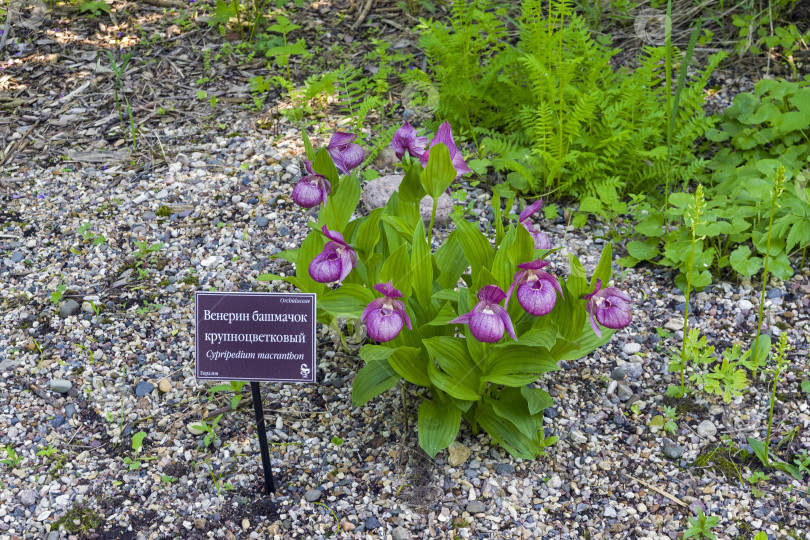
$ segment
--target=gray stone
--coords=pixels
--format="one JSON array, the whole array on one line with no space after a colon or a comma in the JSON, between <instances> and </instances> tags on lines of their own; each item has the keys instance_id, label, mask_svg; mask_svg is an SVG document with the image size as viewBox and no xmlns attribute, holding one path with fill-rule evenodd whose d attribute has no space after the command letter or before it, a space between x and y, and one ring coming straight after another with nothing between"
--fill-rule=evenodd
<instances>
[{"instance_id":1,"label":"gray stone","mask_svg":"<svg viewBox=\"0 0 810 540\"><path fill-rule=\"evenodd\" d=\"M304 499L308 502L314 502L318 500L322 496L322 492L317 489L311 489L306 491L304 495Z\"/></svg>"},{"instance_id":2,"label":"gray stone","mask_svg":"<svg viewBox=\"0 0 810 540\"><path fill-rule=\"evenodd\" d=\"M705 438L710 438L715 436L718 430L711 420L703 420L697 427L696 431L699 436Z\"/></svg>"},{"instance_id":3,"label":"gray stone","mask_svg":"<svg viewBox=\"0 0 810 540\"><path fill-rule=\"evenodd\" d=\"M135 393L137 397L143 397L151 393L154 389L154 385L146 381L140 381L135 387Z\"/></svg>"},{"instance_id":4,"label":"gray stone","mask_svg":"<svg viewBox=\"0 0 810 540\"><path fill-rule=\"evenodd\" d=\"M368 210L384 207L387 203L393 193L398 189L404 175L398 174L391 174L382 176L369 182L364 185L362 198L364 204ZM451 196L445 193L439 196L435 221L438 224L447 222L454 206ZM429 223L432 211L432 199L426 195L420 203L420 213L425 223Z\"/></svg>"},{"instance_id":5,"label":"gray stone","mask_svg":"<svg viewBox=\"0 0 810 540\"><path fill-rule=\"evenodd\" d=\"M487 507L483 502L476 500L469 502L466 508L466 511L471 514L475 514L482 513L486 512Z\"/></svg>"},{"instance_id":6,"label":"gray stone","mask_svg":"<svg viewBox=\"0 0 810 540\"><path fill-rule=\"evenodd\" d=\"M633 395L632 389L628 386L624 384L619 384L618 386L617 395L621 401L626 401L630 399Z\"/></svg>"},{"instance_id":7,"label":"gray stone","mask_svg":"<svg viewBox=\"0 0 810 540\"><path fill-rule=\"evenodd\" d=\"M263 216L260 216L256 217L256 222L257 226L264 228L265 227L269 224L269 220L265 217Z\"/></svg>"},{"instance_id":8,"label":"gray stone","mask_svg":"<svg viewBox=\"0 0 810 540\"><path fill-rule=\"evenodd\" d=\"M65 416L60 414L56 414L54 418L51 422L51 425L56 428L60 427L64 424L66 420Z\"/></svg>"},{"instance_id":9,"label":"gray stone","mask_svg":"<svg viewBox=\"0 0 810 540\"><path fill-rule=\"evenodd\" d=\"M21 504L25 506L30 506L35 505L37 501L38 495L36 491L31 489L25 489L20 491L19 496Z\"/></svg>"},{"instance_id":10,"label":"gray stone","mask_svg":"<svg viewBox=\"0 0 810 540\"><path fill-rule=\"evenodd\" d=\"M407 540L410 538L410 534L403 526L397 526L392 532L392 536L393 540Z\"/></svg>"},{"instance_id":11,"label":"gray stone","mask_svg":"<svg viewBox=\"0 0 810 540\"><path fill-rule=\"evenodd\" d=\"M629 362L623 365L623 369L630 380L636 380L642 377L644 369L643 364L639 362Z\"/></svg>"},{"instance_id":12,"label":"gray stone","mask_svg":"<svg viewBox=\"0 0 810 540\"><path fill-rule=\"evenodd\" d=\"M58 531L51 531L46 538L48 540L60 540L60 532Z\"/></svg>"},{"instance_id":13,"label":"gray stone","mask_svg":"<svg viewBox=\"0 0 810 540\"><path fill-rule=\"evenodd\" d=\"M636 342L629 342L624 345L623 348L624 353L630 355L639 353L641 350L641 345Z\"/></svg>"},{"instance_id":14,"label":"gray stone","mask_svg":"<svg viewBox=\"0 0 810 540\"><path fill-rule=\"evenodd\" d=\"M60 306L59 312L59 316L64 319L78 312L81 307L79 303L73 299L69 299Z\"/></svg>"},{"instance_id":15,"label":"gray stone","mask_svg":"<svg viewBox=\"0 0 810 540\"><path fill-rule=\"evenodd\" d=\"M17 367L21 361L8 358L0 362L0 373L9 372Z\"/></svg>"},{"instance_id":16,"label":"gray stone","mask_svg":"<svg viewBox=\"0 0 810 540\"><path fill-rule=\"evenodd\" d=\"M20 252L14 252L11 256L11 261L14 263L18 263L24 260L24 255Z\"/></svg>"},{"instance_id":17,"label":"gray stone","mask_svg":"<svg viewBox=\"0 0 810 540\"><path fill-rule=\"evenodd\" d=\"M617 516L616 510L610 505L606 505L604 509L603 514L604 517L611 518L616 518Z\"/></svg>"},{"instance_id":18,"label":"gray stone","mask_svg":"<svg viewBox=\"0 0 810 540\"><path fill-rule=\"evenodd\" d=\"M611 373L610 378L614 380L615 381L619 381L623 380L626 374L625 369L621 366L614 368Z\"/></svg>"},{"instance_id":19,"label":"gray stone","mask_svg":"<svg viewBox=\"0 0 810 540\"><path fill-rule=\"evenodd\" d=\"M282 236L289 236L291 233L289 228L285 225L281 225L278 229L278 233Z\"/></svg>"},{"instance_id":20,"label":"gray stone","mask_svg":"<svg viewBox=\"0 0 810 540\"><path fill-rule=\"evenodd\" d=\"M569 434L569 440L577 444L582 444L587 442L587 437L580 431L576 430L572 430Z\"/></svg>"},{"instance_id":21,"label":"gray stone","mask_svg":"<svg viewBox=\"0 0 810 540\"><path fill-rule=\"evenodd\" d=\"M675 443L671 442L666 442L663 446L663 453L665 457L675 460L680 458L683 455L684 451L683 447Z\"/></svg>"},{"instance_id":22,"label":"gray stone","mask_svg":"<svg viewBox=\"0 0 810 540\"><path fill-rule=\"evenodd\" d=\"M743 311L748 311L752 309L753 308L753 304L750 300L746 299L740 299L738 302L738 307Z\"/></svg>"},{"instance_id":23,"label":"gray stone","mask_svg":"<svg viewBox=\"0 0 810 540\"><path fill-rule=\"evenodd\" d=\"M77 415L77 408L75 404L71 403L65 407L65 416L68 418L72 418L76 413Z\"/></svg>"},{"instance_id":24,"label":"gray stone","mask_svg":"<svg viewBox=\"0 0 810 540\"><path fill-rule=\"evenodd\" d=\"M497 463L493 466L493 470L498 474L503 476L508 475L512 475L515 473L515 469L514 465L506 463Z\"/></svg>"},{"instance_id":25,"label":"gray stone","mask_svg":"<svg viewBox=\"0 0 810 540\"><path fill-rule=\"evenodd\" d=\"M776 298L780 298L782 295L782 291L779 289L773 289L769 291L768 290L767 297L772 299Z\"/></svg>"},{"instance_id":26,"label":"gray stone","mask_svg":"<svg viewBox=\"0 0 810 540\"><path fill-rule=\"evenodd\" d=\"M365 522L365 527L367 530L376 529L382 526L381 522L374 516L370 516Z\"/></svg>"},{"instance_id":27,"label":"gray stone","mask_svg":"<svg viewBox=\"0 0 810 540\"><path fill-rule=\"evenodd\" d=\"M54 379L50 381L50 388L52 391L64 394L68 392L73 386L72 382L62 379Z\"/></svg>"}]
</instances>

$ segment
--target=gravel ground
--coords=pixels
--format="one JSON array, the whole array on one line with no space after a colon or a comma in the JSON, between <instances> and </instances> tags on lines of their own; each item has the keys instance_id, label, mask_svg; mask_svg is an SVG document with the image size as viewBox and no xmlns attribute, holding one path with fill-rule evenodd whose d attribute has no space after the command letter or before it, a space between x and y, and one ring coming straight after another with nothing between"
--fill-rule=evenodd
<instances>
[{"instance_id":1,"label":"gravel ground","mask_svg":"<svg viewBox=\"0 0 810 540\"><path fill-rule=\"evenodd\" d=\"M768 389L760 382L727 406L715 398L678 401L677 433L664 435L646 427L651 418L662 413L666 386L675 380L667 371L666 349L680 344L684 301L670 274L649 266L618 272L614 283L634 297L634 321L603 348L537 382L555 397L556 406L546 411L547 433L561 436L547 456L534 461L515 460L464 426L457 441L472 452L469 458L452 467L444 451L432 461L417 449L415 428L416 388L406 387L407 409L403 414L400 387L358 409L351 408L351 381L362 364L351 341L347 352L322 328L319 349L319 385L262 385L278 493L265 497L248 390L240 408L222 417L215 442L206 447L200 431L192 428L204 415L228 405L231 393L208 394L211 385L193 377L193 290L268 290L256 277L264 272L289 273L293 267L268 255L301 244L309 217L291 202L290 193L300 173L300 133L290 128L277 140L237 122L230 136L166 127L162 143L172 150L169 166L137 173L69 164L44 170L21 168L0 176L4 212L0 218L0 445L14 449L20 461L0 465L0 538L562 538L678 538L697 507L719 518L719 538L750 538L759 530L774 538L804 538L810 525L808 484L773 472L756 497L743 477L759 466L736 458L728 478L705 457L727 437L741 447L749 436L765 437ZM799 385L808 372L810 273L806 268L786 283L774 282L768 288L766 331L790 335L792 364L777 389L776 438L797 427L790 452L810 451L810 409ZM693 297L694 322L719 350L736 341L748 344L756 325L759 291L747 283L720 283ZM592 271L604 242L597 228L567 230L562 218L542 224L555 245L564 245ZM136 242L166 244L138 264ZM480 218L488 195L479 188L466 186ZM131 434L146 431L141 451L132 450ZM564 252L551 267L561 273Z\"/></svg>"}]
</instances>

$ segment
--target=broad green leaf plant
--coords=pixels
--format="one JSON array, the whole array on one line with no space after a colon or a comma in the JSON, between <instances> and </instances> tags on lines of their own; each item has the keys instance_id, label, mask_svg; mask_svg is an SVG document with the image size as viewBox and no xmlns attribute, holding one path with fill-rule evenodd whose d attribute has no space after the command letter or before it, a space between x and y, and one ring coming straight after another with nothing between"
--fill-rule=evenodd
<instances>
[{"instance_id":1,"label":"broad green leaf plant","mask_svg":"<svg viewBox=\"0 0 810 540\"><path fill-rule=\"evenodd\" d=\"M457 438L463 419L475 434L481 429L513 456L530 459L544 453L557 437L545 437L542 411L554 403L549 393L533 385L543 374L559 369L558 362L580 359L608 341L616 329L630 324L629 296L608 285L611 275L611 245L604 247L599 263L590 280L578 258L568 255L569 277L563 280L541 269L550 263L556 271L555 249L538 249L529 218L519 223L503 215L500 189L493 196L497 235L492 239L458 213L451 216L455 227L444 239L433 238L436 201L460 175L470 171L454 143L449 124L442 125L430 145L407 124L394 135L393 146L401 160L405 176L386 206L362 215L356 211L362 189L353 169L363 161L350 134L336 133L327 147L316 150L304 134L308 174L296 186L292 197L301 205L321 208L300 248L278 255L296 265L296 275L283 278L303 291L317 294L318 321L326 325L338 317L363 320L372 341L358 351L365 364L354 378L352 404L358 407L394 387L403 379L426 390L418 411L418 437L420 446L433 457ZM428 229L419 212L419 203L427 195L433 203ZM268 281L282 278L267 273L259 278ZM512 207L513 192L505 210Z\"/></svg>"}]
</instances>

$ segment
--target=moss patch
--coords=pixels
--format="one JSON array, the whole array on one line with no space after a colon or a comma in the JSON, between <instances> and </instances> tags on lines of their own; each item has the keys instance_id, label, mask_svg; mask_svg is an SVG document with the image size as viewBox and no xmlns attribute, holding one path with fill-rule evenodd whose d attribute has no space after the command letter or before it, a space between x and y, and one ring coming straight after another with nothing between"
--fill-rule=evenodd
<instances>
[{"instance_id":1,"label":"moss patch","mask_svg":"<svg viewBox=\"0 0 810 540\"><path fill-rule=\"evenodd\" d=\"M54 522L51 527L51 531L58 531L63 525L66 532L87 534L91 529L95 529L101 525L104 521L104 517L93 510L82 505L77 505L68 510L66 514Z\"/></svg>"},{"instance_id":2,"label":"moss patch","mask_svg":"<svg viewBox=\"0 0 810 540\"><path fill-rule=\"evenodd\" d=\"M742 450L733 451L724 446L707 447L695 460L694 466L702 468L710 468L721 474L728 480L743 483L743 466L750 466L751 456Z\"/></svg>"},{"instance_id":3,"label":"moss patch","mask_svg":"<svg viewBox=\"0 0 810 540\"><path fill-rule=\"evenodd\" d=\"M684 415L699 416L706 413L706 409L698 404L692 399L687 397L675 398L666 395L663 400L663 404L671 407L675 407L678 415Z\"/></svg>"},{"instance_id":4,"label":"moss patch","mask_svg":"<svg viewBox=\"0 0 810 540\"><path fill-rule=\"evenodd\" d=\"M172 213L172 211L170 207L166 205L161 205L157 211L155 216L162 217L170 217Z\"/></svg>"}]
</instances>

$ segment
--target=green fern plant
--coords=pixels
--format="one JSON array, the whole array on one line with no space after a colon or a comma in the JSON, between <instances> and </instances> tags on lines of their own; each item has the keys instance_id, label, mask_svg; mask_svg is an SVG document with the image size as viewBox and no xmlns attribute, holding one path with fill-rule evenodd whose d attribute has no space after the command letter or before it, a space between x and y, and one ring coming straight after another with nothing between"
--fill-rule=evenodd
<instances>
[{"instance_id":1,"label":"green fern plant","mask_svg":"<svg viewBox=\"0 0 810 540\"><path fill-rule=\"evenodd\" d=\"M517 26L519 41L510 40L505 8L497 8L487 0L462 0L453 3L449 25L422 20L420 44L425 48L439 95L437 118L449 120L464 135L480 141L479 154L488 154L495 169L506 174L509 182L521 192L566 194L597 199L604 208L621 211L616 205L629 192L654 192L669 168L681 182L701 176L706 162L696 157L696 142L715 122L702 112L703 90L710 75L724 55L711 56L706 65L682 91L671 140L671 157L667 155L667 120L665 109L669 93L666 83L666 51L663 47L643 49L636 70L614 69L610 62L617 51L608 46L607 38L593 38L584 19L577 14L568 0L524 0ZM673 50L673 69L682 61L681 52Z\"/></svg>"}]
</instances>

